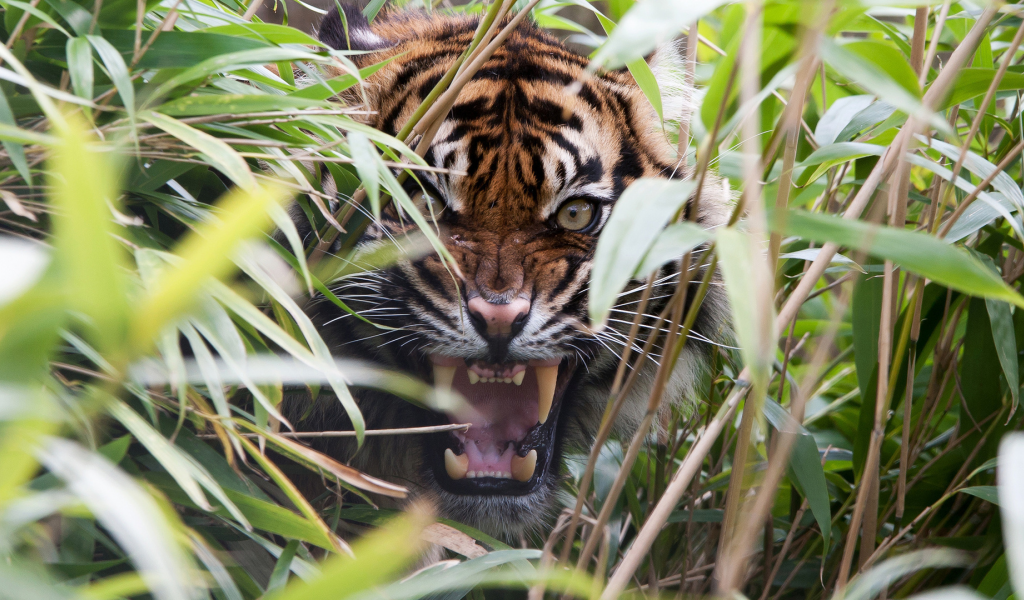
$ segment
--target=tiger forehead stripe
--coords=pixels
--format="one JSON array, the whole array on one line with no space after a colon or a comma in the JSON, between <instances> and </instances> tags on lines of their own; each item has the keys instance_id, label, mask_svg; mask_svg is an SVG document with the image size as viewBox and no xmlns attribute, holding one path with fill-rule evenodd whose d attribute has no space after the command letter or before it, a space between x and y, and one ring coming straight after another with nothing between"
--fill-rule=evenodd
<instances>
[{"instance_id":1,"label":"tiger forehead stripe","mask_svg":"<svg viewBox=\"0 0 1024 600\"><path fill-rule=\"evenodd\" d=\"M453 211L490 210L504 202L522 218L546 220L570 194L587 187L586 194L599 198L616 197L631 181L647 173L671 171L670 163L648 141L652 111L627 72L611 72L594 76L585 74L587 60L569 51L557 41L532 27L520 27L494 54L461 93L457 104L451 109L425 158L433 165L466 173L465 177L440 176L437 188ZM376 126L392 134L398 131L471 41L477 22L474 18L429 19L403 15L374 25L374 36L399 41L390 49L392 62L371 79L376 96Z\"/></svg>"}]
</instances>

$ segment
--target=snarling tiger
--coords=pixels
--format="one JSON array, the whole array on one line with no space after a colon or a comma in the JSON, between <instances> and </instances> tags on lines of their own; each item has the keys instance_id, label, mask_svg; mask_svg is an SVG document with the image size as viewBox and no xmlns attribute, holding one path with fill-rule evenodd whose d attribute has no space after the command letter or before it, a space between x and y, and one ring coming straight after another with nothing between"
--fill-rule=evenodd
<instances>
[{"instance_id":1,"label":"snarling tiger","mask_svg":"<svg viewBox=\"0 0 1024 600\"><path fill-rule=\"evenodd\" d=\"M470 81L443 122L424 159L439 170L408 180L410 194L435 221L456 269L434 253L336 282L331 290L369 320L393 329L378 329L319 298L308 308L333 352L403 370L437 386L457 391L468 402L449 413L432 412L378 391L359 391L358 403L371 429L471 422L469 430L418 436L371 438L353 459L356 466L433 498L443 515L501 536L533 529L556 512L563 452L587 450L598 427L642 286L638 281L623 293L606 330L587 328L588 280L597 240L620 194L639 177L679 178L684 172L655 110L626 70L587 75L588 60L524 20ZM393 136L472 41L480 17L401 12L381 15L371 25L359 11L345 8L343 20L336 9L325 17L318 31L322 42L336 49L362 51L349 56L360 67L391 60L342 100L368 104L368 124ZM712 287L666 391L673 402L694 401L691 388L711 352L706 340L720 337L725 312L722 291ZM678 54L671 48L657 52L649 62L661 81L666 116L677 121L685 117L686 86L681 84ZM640 425L658 359L656 354L633 367L642 371L616 422L618 433L629 435ZM709 229L725 222L728 193L713 176L704 183L697 221ZM409 231L410 223L393 204L367 231L361 243L368 246ZM678 261L665 267L657 280L643 326L650 330L677 282ZM336 403L324 403L304 425L335 429L347 427L344 412ZM352 448L336 441L321 448L345 460L352 458Z\"/></svg>"}]
</instances>

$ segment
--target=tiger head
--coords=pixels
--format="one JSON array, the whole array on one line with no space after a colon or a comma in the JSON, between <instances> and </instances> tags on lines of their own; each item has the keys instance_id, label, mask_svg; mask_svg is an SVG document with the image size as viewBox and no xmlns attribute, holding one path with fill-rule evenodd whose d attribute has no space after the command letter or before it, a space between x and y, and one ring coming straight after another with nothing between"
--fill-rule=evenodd
<instances>
[{"instance_id":1,"label":"tiger head","mask_svg":"<svg viewBox=\"0 0 1024 600\"><path fill-rule=\"evenodd\" d=\"M369 321L394 329L378 329L322 300L310 309L333 351L400 369L459 393L467 402L447 413L428 411L378 392L365 391L358 400L370 428L469 422L470 429L418 437L376 438L354 457L357 465L433 497L444 515L496 534L514 534L539 524L558 509L555 498L565 450L586 451L600 421L637 304L639 284L626 290L606 329L594 332L587 324L588 280L596 243L616 201L630 183L641 177L682 177L682 172L657 114L628 71L587 73L588 60L524 20L467 84L439 128L424 158L437 169L407 180L408 193L431 220L451 258L447 261L435 254L336 282L331 290ZM350 56L359 67L390 61L345 96L346 101L368 104L368 124L390 135L399 131L472 40L480 18L401 12L379 16L371 26L359 11L345 8L343 21L336 10L327 15L318 30L321 41L336 49L364 51ZM658 359L656 355L634 366L640 375L616 422L619 433L634 432L642 417ZM674 402L683 400L708 354L706 345L689 343L666 391ZM415 227L394 202L368 230L361 243L369 246ZM709 227L723 222L722 184L712 177L705 186L699 220ZM714 287L697 322L696 335L714 336L721 322L721 297ZM666 268L646 312L656 316L668 301L676 275ZM676 120L683 116L684 85L663 88L665 112ZM670 51L651 60L655 73L663 72L675 53ZM343 412L336 405L321 414L327 421ZM657 319L645 317L643 327L654 328Z\"/></svg>"}]
</instances>

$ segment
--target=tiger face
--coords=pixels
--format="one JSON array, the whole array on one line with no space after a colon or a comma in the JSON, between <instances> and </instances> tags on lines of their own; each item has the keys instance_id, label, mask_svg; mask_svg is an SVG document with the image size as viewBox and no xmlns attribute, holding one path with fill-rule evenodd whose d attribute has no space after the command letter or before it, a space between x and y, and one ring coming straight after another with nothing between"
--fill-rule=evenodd
<instances>
[{"instance_id":1,"label":"tiger face","mask_svg":"<svg viewBox=\"0 0 1024 600\"><path fill-rule=\"evenodd\" d=\"M639 297L639 284L624 293L607 329L597 332L587 326L587 287L595 245L619 195L637 177L682 177L657 115L627 71L587 75L587 60L524 21L465 87L439 129L424 159L445 171L421 173L406 188L430 218L452 258L451 264L434 254L336 282L332 290L366 318L393 329L377 329L321 300L310 308L333 352L398 368L460 394L467 402L449 412L432 412L378 392L366 391L358 399L370 428L469 422L470 429L421 437L375 438L354 459L358 466L433 497L444 515L496 534L515 534L536 525L558 510L555 499L565 450L586 451L599 423ZM368 52L354 57L359 67L392 59L346 100L370 103L370 125L394 135L472 40L479 19L406 13L379 16L371 26L358 11L345 9L345 24L335 10L322 21L319 38L330 47ZM631 433L641 421L658 356L633 365L641 374L616 423L619 432ZM682 402L708 353L707 345L689 343L666 392L673 401ZM365 246L410 231L412 222L393 205L366 231ZM724 204L717 179L708 180L699 220L709 227L722 223ZM720 326L722 297L713 288L697 321L697 336L715 336ZM647 312L657 316L672 292L676 274L665 269ZM323 426L343 417L337 404L320 412ZM665 106L673 111L673 94L665 92Z\"/></svg>"}]
</instances>

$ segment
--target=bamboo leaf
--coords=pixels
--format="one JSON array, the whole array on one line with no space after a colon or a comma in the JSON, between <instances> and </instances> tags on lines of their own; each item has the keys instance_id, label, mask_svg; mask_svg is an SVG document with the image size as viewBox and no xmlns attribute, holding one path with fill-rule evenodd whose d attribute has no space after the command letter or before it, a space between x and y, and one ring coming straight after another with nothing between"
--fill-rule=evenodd
<instances>
[{"instance_id":1,"label":"bamboo leaf","mask_svg":"<svg viewBox=\"0 0 1024 600\"><path fill-rule=\"evenodd\" d=\"M93 97L94 75L92 53L92 48L88 39L80 37L68 38L66 46L68 69L75 94L90 101Z\"/></svg>"},{"instance_id":2,"label":"bamboo leaf","mask_svg":"<svg viewBox=\"0 0 1024 600\"><path fill-rule=\"evenodd\" d=\"M39 460L53 473L66 482L70 490L81 499L112 536L123 546L157 600L188 600L195 597L191 564L176 542L173 529L156 503L141 486L103 457L71 441L50 437L38 451Z\"/></svg>"},{"instance_id":3,"label":"bamboo leaf","mask_svg":"<svg viewBox=\"0 0 1024 600\"><path fill-rule=\"evenodd\" d=\"M103 63L110 78L117 90L130 119L134 121L135 115L135 95L132 80L129 74L127 65L118 51L104 38L94 35L87 35L88 42L95 48L97 55Z\"/></svg>"},{"instance_id":4,"label":"bamboo leaf","mask_svg":"<svg viewBox=\"0 0 1024 600\"><path fill-rule=\"evenodd\" d=\"M146 111L140 117L196 149L204 159L216 167L243 189L255 191L255 180L245 160L227 144L211 135L170 117L156 112Z\"/></svg>"},{"instance_id":5,"label":"bamboo leaf","mask_svg":"<svg viewBox=\"0 0 1024 600\"><path fill-rule=\"evenodd\" d=\"M690 181L643 178L631 184L619 198L601 232L594 257L589 294L589 314L591 322L596 325L602 325L615 304L619 294L642 263L654 241L651 231L661 231L689 198L695 184Z\"/></svg>"},{"instance_id":6,"label":"bamboo leaf","mask_svg":"<svg viewBox=\"0 0 1024 600\"><path fill-rule=\"evenodd\" d=\"M981 263L967 253L926 234L875 225L859 221L797 211L778 212L769 221L774 231L818 242L830 242L867 252L877 257L891 260L910 271L926 277L946 286L970 295L1008 302L1024 308L1024 299Z\"/></svg>"}]
</instances>

